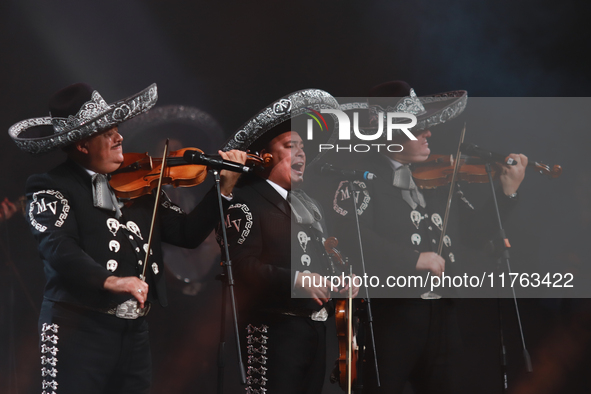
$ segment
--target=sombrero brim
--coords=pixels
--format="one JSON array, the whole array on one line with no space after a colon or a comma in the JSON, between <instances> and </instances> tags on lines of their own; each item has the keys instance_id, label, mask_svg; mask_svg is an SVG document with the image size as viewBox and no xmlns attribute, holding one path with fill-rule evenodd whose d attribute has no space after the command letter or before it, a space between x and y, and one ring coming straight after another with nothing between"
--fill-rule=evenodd
<instances>
[{"instance_id":1,"label":"sombrero brim","mask_svg":"<svg viewBox=\"0 0 591 394\"><path fill-rule=\"evenodd\" d=\"M453 91L436 94L428 96L419 96L418 98L425 109L424 113L416 114L417 121L417 125L411 129L414 132L418 132L446 122L459 116L466 108L468 96L467 91L461 90ZM392 107L381 107L380 111L389 112L401 112L398 108ZM362 129L369 131L376 130L377 127L369 126Z\"/></svg>"},{"instance_id":2,"label":"sombrero brim","mask_svg":"<svg viewBox=\"0 0 591 394\"><path fill-rule=\"evenodd\" d=\"M427 129L436 125L444 123L459 116L466 108L468 98L467 91L459 90L428 96L418 97L425 108L426 112L427 113L417 116L417 124L413 130L421 131Z\"/></svg>"},{"instance_id":3,"label":"sombrero brim","mask_svg":"<svg viewBox=\"0 0 591 394\"><path fill-rule=\"evenodd\" d=\"M86 138L94 134L108 129L134 117L148 110L154 106L158 97L156 84L152 84L141 92L110 105L106 110L95 117L72 128L66 128L61 132L39 137L24 137L24 133L38 127L46 128L53 125L52 117L33 118L20 121L9 128L9 134L21 150L34 154L45 153L68 145L79 140Z\"/></svg>"},{"instance_id":4,"label":"sombrero brim","mask_svg":"<svg viewBox=\"0 0 591 394\"><path fill-rule=\"evenodd\" d=\"M310 108L319 111L322 109L338 109L339 105L335 98L327 92L317 89L305 89L287 95L277 100L263 109L256 115L251 118L228 139L223 146L222 150L226 151L232 149L247 150L258 140L274 127L295 117L308 112Z\"/></svg>"}]
</instances>

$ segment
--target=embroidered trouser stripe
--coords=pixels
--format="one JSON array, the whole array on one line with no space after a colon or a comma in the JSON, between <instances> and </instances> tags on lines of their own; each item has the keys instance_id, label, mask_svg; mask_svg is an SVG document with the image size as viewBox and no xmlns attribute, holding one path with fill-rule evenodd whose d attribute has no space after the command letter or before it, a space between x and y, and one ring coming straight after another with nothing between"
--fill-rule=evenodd
<instances>
[{"instance_id":1,"label":"embroidered trouser stripe","mask_svg":"<svg viewBox=\"0 0 591 394\"><path fill-rule=\"evenodd\" d=\"M57 345L59 340L58 334L59 326L56 324L51 324L43 323L41 330L41 363L42 365L41 372L43 380L42 385L43 390L41 394L57 394L58 384L56 380L58 372L56 367L58 362L57 353L58 355L58 349Z\"/></svg>"},{"instance_id":2,"label":"embroidered trouser stripe","mask_svg":"<svg viewBox=\"0 0 591 394\"><path fill-rule=\"evenodd\" d=\"M265 387L267 383L266 373L267 369L265 365L267 361L266 353L268 349L267 344L268 340L268 336L267 336L269 327L265 325L257 326L250 324L247 327L247 342L248 360L247 381L246 394L264 394L268 391Z\"/></svg>"}]
</instances>

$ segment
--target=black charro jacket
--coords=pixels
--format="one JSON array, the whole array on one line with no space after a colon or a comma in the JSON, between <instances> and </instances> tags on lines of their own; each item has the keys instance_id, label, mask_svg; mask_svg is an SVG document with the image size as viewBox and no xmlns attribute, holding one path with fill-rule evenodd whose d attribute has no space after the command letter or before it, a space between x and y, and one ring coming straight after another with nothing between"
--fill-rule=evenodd
<instances>
[{"instance_id":1,"label":"black charro jacket","mask_svg":"<svg viewBox=\"0 0 591 394\"><path fill-rule=\"evenodd\" d=\"M227 230L229 250L238 291L240 310L248 315L270 312L279 312L319 310L320 306L309 298L298 298L298 293L293 291L294 278L295 272L313 272L328 276L330 264L323 245L324 233L310 225L299 224L294 220L288 203L265 179L253 177L246 184L234 191L234 198L228 210L225 225Z\"/></svg>"},{"instance_id":2,"label":"black charro jacket","mask_svg":"<svg viewBox=\"0 0 591 394\"><path fill-rule=\"evenodd\" d=\"M33 234L38 242L40 256L43 261L46 280L44 298L58 302L63 302L96 309L110 308L130 298L129 294L117 295L103 289L104 282L110 275L125 276L139 276L143 268L155 198L151 194L127 202L122 209L122 216L116 220L114 212L94 207L91 177L86 170L69 160L47 173L31 176L27 182L28 216ZM150 288L147 300L166 306L167 302L161 246L160 241L183 247L195 248L202 242L219 222L216 195L213 189L191 213L186 214L163 195L155 224L150 258L146 270L146 280Z\"/></svg>"},{"instance_id":3,"label":"black charro jacket","mask_svg":"<svg viewBox=\"0 0 591 394\"><path fill-rule=\"evenodd\" d=\"M388 276L412 276L421 275L426 278L426 273L417 271L416 264L420 253L438 251L449 188L445 187L422 191L426 201L426 208L418 206L414 209L402 199L401 190L393 185L394 170L388 158L379 154L369 154L355 161L355 166L373 173L378 177L372 181L355 181L359 194L357 202L367 277L377 276L381 279L379 287L371 288L373 297L395 297L416 298L426 290L412 286L401 288L382 286ZM441 255L446 259L446 275L459 275L470 269L476 257L480 255L483 244L493 235L498 228L493 200L476 210L457 188L451 206L450 218ZM352 191L348 181L342 181L333 185L330 194L332 206L327 218L340 242L344 252L354 262L360 262L359 243L353 214ZM506 217L516 205L516 199L511 199L498 192L497 197L502 217ZM447 297L456 295L443 292ZM356 272L363 272L358 266Z\"/></svg>"}]
</instances>

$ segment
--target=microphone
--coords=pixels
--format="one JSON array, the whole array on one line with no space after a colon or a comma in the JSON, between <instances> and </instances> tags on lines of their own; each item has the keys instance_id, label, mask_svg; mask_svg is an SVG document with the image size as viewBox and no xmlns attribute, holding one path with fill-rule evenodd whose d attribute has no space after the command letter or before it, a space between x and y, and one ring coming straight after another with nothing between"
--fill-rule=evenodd
<instances>
[{"instance_id":1,"label":"microphone","mask_svg":"<svg viewBox=\"0 0 591 394\"><path fill-rule=\"evenodd\" d=\"M471 143L461 143L461 149L462 153L479 157L487 162L496 162L503 163L509 165L517 165L517 161L512 158L508 158L507 155L498 154L479 147L475 144Z\"/></svg>"},{"instance_id":2,"label":"microphone","mask_svg":"<svg viewBox=\"0 0 591 394\"><path fill-rule=\"evenodd\" d=\"M248 173L254 171L254 168L249 167L239 163L222 159L218 156L219 157L210 156L198 151L188 150L184 152L183 158L187 163L192 164L204 165L209 167L213 169L225 170L242 173Z\"/></svg>"},{"instance_id":3,"label":"microphone","mask_svg":"<svg viewBox=\"0 0 591 394\"><path fill-rule=\"evenodd\" d=\"M348 170L335 167L331 164L325 163L317 170L320 175L329 176L335 176L348 179L349 180L364 180L371 181L377 179L376 175L368 171L354 170Z\"/></svg>"}]
</instances>

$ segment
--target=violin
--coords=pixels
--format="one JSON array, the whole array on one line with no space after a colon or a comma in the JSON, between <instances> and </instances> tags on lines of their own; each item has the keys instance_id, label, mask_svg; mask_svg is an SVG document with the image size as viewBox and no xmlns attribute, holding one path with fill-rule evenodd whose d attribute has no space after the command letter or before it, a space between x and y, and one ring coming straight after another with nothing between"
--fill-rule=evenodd
<instances>
[{"instance_id":1,"label":"violin","mask_svg":"<svg viewBox=\"0 0 591 394\"><path fill-rule=\"evenodd\" d=\"M339 381L339 385L345 392L350 393L353 385L357 384L357 370L359 355L359 347L357 343L357 333L358 319L353 317L353 300L350 286L349 298L335 300L335 319L339 350L339 356L335 364L335 370L331 375L331 382ZM329 237L324 243L325 249L333 265L333 272L336 271L334 264L341 267L347 266L336 246L338 245L338 240L334 237Z\"/></svg>"},{"instance_id":2,"label":"violin","mask_svg":"<svg viewBox=\"0 0 591 394\"><path fill-rule=\"evenodd\" d=\"M117 170L111 174L110 184L119 198L133 199L151 193L153 189L157 187L163 162L163 158L153 158L147 153L125 153L123 162ZM199 148L184 148L172 152L166 157L162 181L162 185L172 185L176 187L192 187L200 184L206 179L208 167L200 164L189 164L183 157L186 151L196 151L203 153ZM265 167L269 165L272 159L272 154L266 154L261 157L255 154L247 153L246 165L254 167Z\"/></svg>"},{"instance_id":3,"label":"violin","mask_svg":"<svg viewBox=\"0 0 591 394\"><path fill-rule=\"evenodd\" d=\"M425 162L414 164L412 174L416 185L422 189L431 189L450 184L454 168L455 162L453 155L440 155L432 154ZM471 183L488 183L489 180L487 171L483 161L476 157L470 157L462 155L460 161L460 166L456 180ZM560 165L555 165L551 168L545 164L533 161L528 161L528 168L534 168L541 174L546 176L551 179L559 177L562 173L562 169ZM492 174L493 178L500 173L493 165Z\"/></svg>"}]
</instances>

